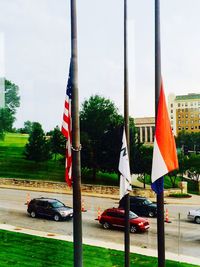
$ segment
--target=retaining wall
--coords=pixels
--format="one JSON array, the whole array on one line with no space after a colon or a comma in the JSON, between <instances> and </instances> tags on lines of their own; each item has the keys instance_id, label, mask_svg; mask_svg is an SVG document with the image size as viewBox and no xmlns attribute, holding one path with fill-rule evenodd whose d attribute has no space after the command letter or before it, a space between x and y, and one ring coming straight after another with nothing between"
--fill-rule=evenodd
<instances>
[{"instance_id":1,"label":"retaining wall","mask_svg":"<svg viewBox=\"0 0 200 267\"><path fill-rule=\"evenodd\" d=\"M3 188L11 188L28 190L39 191L47 192L62 193L72 194L72 189L68 187L66 183L64 182L55 182L36 180L32 180L8 178L0 178L0 187ZM87 194L90 195L95 194L99 196L106 196L116 198L120 197L119 196L119 187L113 186L94 185L86 184L82 184L81 186L81 190L83 194ZM155 194L151 189L147 189L133 188L133 190L130 195L138 195L147 197L151 198L155 198ZM179 189L170 189L164 191L164 196L168 196L171 193L179 193L182 191Z\"/></svg>"}]
</instances>

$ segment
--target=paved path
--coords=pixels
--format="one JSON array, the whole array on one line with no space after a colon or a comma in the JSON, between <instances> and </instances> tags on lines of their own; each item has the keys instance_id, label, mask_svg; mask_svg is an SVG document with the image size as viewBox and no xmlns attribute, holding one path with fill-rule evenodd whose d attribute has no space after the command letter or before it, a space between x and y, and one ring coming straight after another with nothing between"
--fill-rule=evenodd
<instances>
[{"instance_id":1,"label":"paved path","mask_svg":"<svg viewBox=\"0 0 200 267\"><path fill-rule=\"evenodd\" d=\"M143 189L144 187L143 183L138 180L138 175L133 174L132 177L132 185ZM146 188L149 189L151 188L149 184L148 186L146 183Z\"/></svg>"}]
</instances>

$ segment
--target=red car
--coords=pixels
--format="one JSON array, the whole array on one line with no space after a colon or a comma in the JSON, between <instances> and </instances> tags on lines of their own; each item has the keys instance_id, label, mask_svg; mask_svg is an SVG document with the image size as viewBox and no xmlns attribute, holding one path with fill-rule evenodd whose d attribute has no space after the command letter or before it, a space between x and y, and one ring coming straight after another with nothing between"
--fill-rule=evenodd
<instances>
[{"instance_id":1,"label":"red car","mask_svg":"<svg viewBox=\"0 0 200 267\"><path fill-rule=\"evenodd\" d=\"M125 211L124 209L116 208L108 208L110 209L106 209L101 215L99 219L99 223L102 224L102 225L104 229L108 229L113 226L122 227L126 226L125 225ZM145 231L149 228L149 224L148 220L137 216L136 214L130 211L129 217L130 219L130 232L133 233L141 231Z\"/></svg>"}]
</instances>

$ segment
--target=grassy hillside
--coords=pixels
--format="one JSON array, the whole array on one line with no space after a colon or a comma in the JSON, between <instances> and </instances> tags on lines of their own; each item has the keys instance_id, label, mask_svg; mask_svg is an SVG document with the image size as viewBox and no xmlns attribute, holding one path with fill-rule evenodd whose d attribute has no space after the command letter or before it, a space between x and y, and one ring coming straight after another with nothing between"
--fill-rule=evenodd
<instances>
[{"instance_id":1,"label":"grassy hillside","mask_svg":"<svg viewBox=\"0 0 200 267\"><path fill-rule=\"evenodd\" d=\"M23 156L24 147L28 140L28 135L8 133L5 136L4 141L0 140L0 177L15 178L40 179L41 180L64 181L64 166L59 161L51 160L47 162L37 163L25 159L24 154Z\"/></svg>"},{"instance_id":2,"label":"grassy hillside","mask_svg":"<svg viewBox=\"0 0 200 267\"><path fill-rule=\"evenodd\" d=\"M61 164L59 160L54 160L54 159L44 162L38 163L28 160L26 160L23 154L25 144L28 142L28 135L24 134L6 133L4 141L0 140L0 177L7 178L17 178L39 180L44 180L64 182L64 164ZM92 171L86 168L82 170L82 183L91 183L109 185L118 185L118 179L117 174L113 174L98 172L97 176L95 181L92 181Z\"/></svg>"}]
</instances>

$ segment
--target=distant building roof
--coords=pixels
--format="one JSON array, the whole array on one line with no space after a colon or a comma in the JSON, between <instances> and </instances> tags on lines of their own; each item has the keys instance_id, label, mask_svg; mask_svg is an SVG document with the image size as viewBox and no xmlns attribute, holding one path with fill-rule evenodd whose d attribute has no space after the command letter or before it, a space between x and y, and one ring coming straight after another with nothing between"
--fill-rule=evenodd
<instances>
[{"instance_id":1,"label":"distant building roof","mask_svg":"<svg viewBox=\"0 0 200 267\"><path fill-rule=\"evenodd\" d=\"M138 126L136 125L151 124L155 124L155 117L144 117L140 118L134 118L135 125Z\"/></svg>"},{"instance_id":2,"label":"distant building roof","mask_svg":"<svg viewBox=\"0 0 200 267\"><path fill-rule=\"evenodd\" d=\"M189 100L192 99L190 100L194 99L192 100L196 99L200 99L200 92L199 94L191 93L187 95L182 95L176 96L175 100Z\"/></svg>"}]
</instances>

